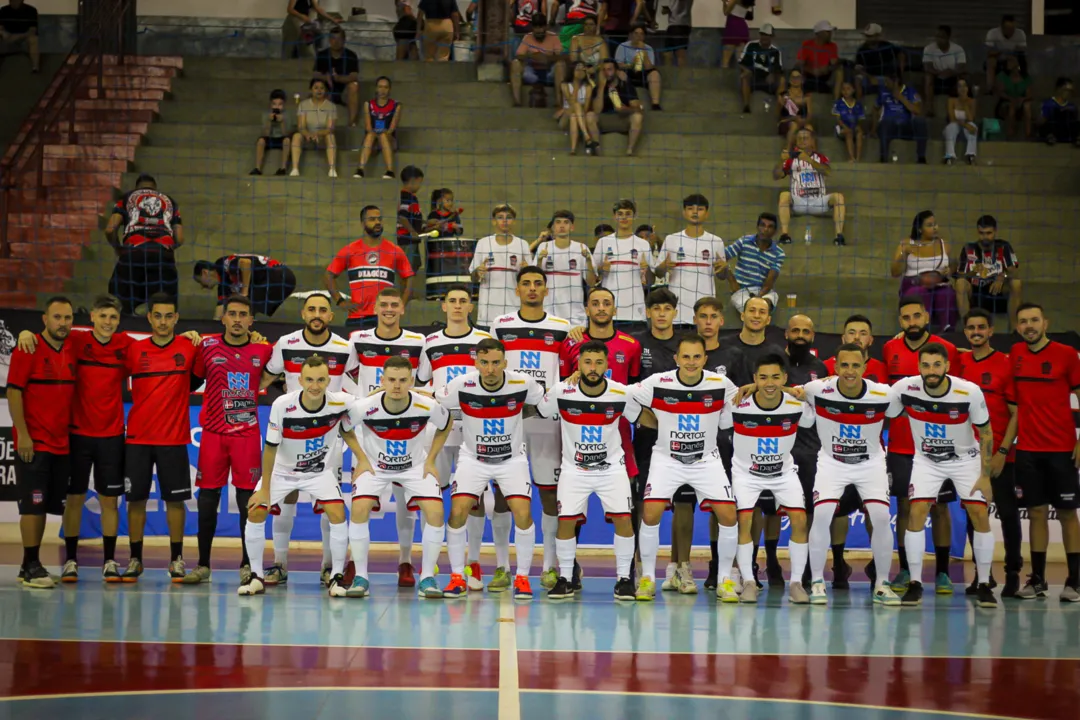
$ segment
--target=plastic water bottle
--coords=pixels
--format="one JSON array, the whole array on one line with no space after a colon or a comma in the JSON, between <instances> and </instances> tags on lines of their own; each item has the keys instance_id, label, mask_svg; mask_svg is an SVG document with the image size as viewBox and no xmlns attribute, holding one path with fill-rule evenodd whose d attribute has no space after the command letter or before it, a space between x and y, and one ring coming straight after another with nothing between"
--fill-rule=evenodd
<instances>
[{"instance_id":1,"label":"plastic water bottle","mask_svg":"<svg viewBox=\"0 0 1080 720\"><path fill-rule=\"evenodd\" d=\"M812 234L811 225L808 223L806 226L804 237L804 241L806 245L810 245L812 242Z\"/></svg>"},{"instance_id":2,"label":"plastic water bottle","mask_svg":"<svg viewBox=\"0 0 1080 720\"><path fill-rule=\"evenodd\" d=\"M764 110L766 114L770 113L772 105L771 99L767 98L764 101Z\"/></svg>"},{"instance_id":3,"label":"plastic water bottle","mask_svg":"<svg viewBox=\"0 0 1080 720\"><path fill-rule=\"evenodd\" d=\"M685 253L684 248L680 246L677 252L677 256L676 256L678 261L682 261L685 260Z\"/></svg>"}]
</instances>

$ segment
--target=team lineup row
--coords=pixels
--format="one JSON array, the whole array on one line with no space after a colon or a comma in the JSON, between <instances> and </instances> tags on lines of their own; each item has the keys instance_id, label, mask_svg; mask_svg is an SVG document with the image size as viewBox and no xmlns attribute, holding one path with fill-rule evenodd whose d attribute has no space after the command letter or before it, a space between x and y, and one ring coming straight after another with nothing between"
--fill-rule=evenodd
<instances>
[{"instance_id":1,"label":"team lineup row","mask_svg":"<svg viewBox=\"0 0 1080 720\"><path fill-rule=\"evenodd\" d=\"M898 580L875 579L874 600L883 604L918 603L927 513L947 480L960 495L972 518L980 604L997 603L988 583L993 544L986 507L1006 469L1021 489L1033 523L1045 522L1048 502L1059 508L1070 571L1062 599L1078 599L1075 543L1076 469L1069 397L1080 385L1080 364L1075 351L1047 340L1041 308L1027 307L1018 322L1025 341L1008 357L980 345L963 354L926 332L925 310L917 300L901 301L902 336L886 344L887 377L868 359L869 321L848 322L844 346L830 364L804 378L813 332L808 317L791 319L786 350L753 340L769 321L770 305L753 299L744 310L744 331L730 348L718 348L719 301L703 297L694 307L697 334L679 339L672 325L678 302L668 290L656 290L647 302L651 328L638 339L614 330L613 294L597 288L587 296L588 328L576 328L543 312L547 276L537 267L518 271L519 312L497 318L488 333L469 326L469 290L452 288L446 296L447 328L426 337L400 328L401 293L385 289L377 299L378 326L343 339L328 331L332 315L327 297L315 294L304 301L304 329L280 338L273 347L250 340L251 311L242 300L229 300L223 320L226 333L190 343L175 340L176 304L162 297L150 307L151 338L119 344L113 308L95 307L93 332L71 334L70 304L50 303L41 338L57 353L75 350L70 382L33 383L52 355L23 336L11 369L25 544L24 583L47 586L52 580L37 561L33 530L47 513L82 504L93 463L106 541L105 580L134 581L141 572L141 526L155 461L170 523L173 581L207 581L217 502L230 474L239 496L246 548L241 595L287 579L288 538L298 489L310 493L324 516L324 558L331 595L364 596L367 591L368 517L395 491L399 507L419 509L425 518L420 592L426 597L456 596L481 585L477 560L484 518L477 502L492 481L498 491L492 525L499 569L489 587L527 598L535 534L529 509L532 484L540 488L544 536L543 584L552 597L566 597L575 587L575 532L590 494L597 493L616 530L617 598L652 599L660 516L672 500L695 502L715 518L713 581L723 601L755 600L753 510L763 492L791 519L792 601L826 602L823 572L832 516L847 486L854 486L874 527L889 528L889 490L906 502ZM188 392L205 379L199 471L199 565L186 573L182 557L184 500L191 497L190 480L168 461L176 447L186 452ZM118 404L124 376L131 377L133 402L125 440L121 405L119 435L107 435L111 385L85 382L84 372L113 373ZM274 403L261 465L255 394L283 373L288 393ZM132 558L123 574L114 561L116 496L127 490ZM444 540L441 479L453 489L446 541L453 576L447 588L439 590L432 573ZM347 525L338 479L340 435L354 452L352 519ZM1032 577L1016 597L1045 596L1045 552L1033 527ZM871 533L876 567L891 566L892 534ZM103 479L117 463L102 451L115 436L125 457L118 488ZM278 511L273 523L275 563L262 573L266 515ZM983 383L964 380L956 369L996 356ZM51 438L63 392L71 397L69 458L67 418ZM79 535L64 513L70 555L61 579L78 572L69 541ZM510 524L516 524L517 573L508 574ZM815 435L819 448L808 463L798 446ZM356 576L346 583L343 566L351 543ZM398 529L413 537L410 513L398 513ZM887 457L879 440L886 417L891 417ZM435 398L409 391L415 382L431 385ZM969 319L988 337L990 324L976 312ZM112 362L83 361L104 347ZM54 401L32 402L28 395L39 389ZM909 457L907 479L892 460ZM1004 407L1004 421L993 421L995 400ZM726 436L732 436L730 473L726 469ZM809 559L810 595L801 581ZM807 465L818 471L807 488ZM905 431L910 451L898 446Z\"/></svg>"}]
</instances>

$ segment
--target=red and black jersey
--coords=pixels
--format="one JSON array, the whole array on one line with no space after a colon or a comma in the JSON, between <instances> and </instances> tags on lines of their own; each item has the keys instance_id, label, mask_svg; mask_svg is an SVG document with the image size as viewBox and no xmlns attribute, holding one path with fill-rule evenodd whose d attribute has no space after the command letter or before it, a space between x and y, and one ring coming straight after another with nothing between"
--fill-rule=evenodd
<instances>
[{"instance_id":1,"label":"red and black jersey","mask_svg":"<svg viewBox=\"0 0 1080 720\"><path fill-rule=\"evenodd\" d=\"M1006 429L1011 417L1009 406L1016 404L1015 386L1011 360L1007 354L993 350L990 354L980 360L975 358L973 353L961 353L955 375L979 386L983 392L990 415L994 440L993 447L995 453L999 449ZM1012 462L1014 458L1014 447L1010 447L1007 461Z\"/></svg>"},{"instance_id":2,"label":"red and black jersey","mask_svg":"<svg viewBox=\"0 0 1080 720\"><path fill-rule=\"evenodd\" d=\"M1071 452L1077 443L1069 397L1080 388L1080 357L1074 348L1052 341L1037 351L1032 351L1026 343L1015 343L1010 350L1018 411L1018 449L1039 452Z\"/></svg>"},{"instance_id":3,"label":"red and black jersey","mask_svg":"<svg viewBox=\"0 0 1080 720\"><path fill-rule=\"evenodd\" d=\"M174 200L165 194L151 188L140 188L128 193L116 203L113 212L121 216L123 224L123 241L125 245L133 247L149 242L156 242L168 248L174 247L174 226L182 224L178 208Z\"/></svg>"},{"instance_id":4,"label":"red and black jersey","mask_svg":"<svg viewBox=\"0 0 1080 720\"><path fill-rule=\"evenodd\" d=\"M991 279L1009 269L1019 267L1019 261L1015 252L1009 243L1003 240L994 240L988 247L979 242L966 243L959 254L958 272L962 274L973 272L977 273L968 280L974 288L978 288L985 284L989 286Z\"/></svg>"},{"instance_id":5,"label":"red and black jersey","mask_svg":"<svg viewBox=\"0 0 1080 720\"><path fill-rule=\"evenodd\" d=\"M881 361L875 358L868 358L863 376L866 380L879 383L890 383L888 370L885 364ZM837 374L835 369L836 359L834 355L823 362L830 376Z\"/></svg>"},{"instance_id":6,"label":"red and black jersey","mask_svg":"<svg viewBox=\"0 0 1080 720\"><path fill-rule=\"evenodd\" d=\"M389 97L384 105L379 105L377 97L368 101L368 112L371 122L372 130L377 133L388 132L391 128L394 117L401 104Z\"/></svg>"},{"instance_id":7,"label":"red and black jersey","mask_svg":"<svg viewBox=\"0 0 1080 720\"><path fill-rule=\"evenodd\" d=\"M218 289L218 302L223 302L232 295L241 293L243 288L240 259L251 260L250 279L250 287L265 286L269 284L268 269L281 267L282 263L268 256L244 254L232 254L216 259L214 264L220 278Z\"/></svg>"},{"instance_id":8,"label":"red and black jersey","mask_svg":"<svg viewBox=\"0 0 1080 720\"><path fill-rule=\"evenodd\" d=\"M205 336L198 350L193 369L194 376L205 379L200 420L204 432L226 435L259 435L257 408L261 376L274 349L270 344L245 342L241 345L231 345L220 335Z\"/></svg>"},{"instance_id":9,"label":"red and black jersey","mask_svg":"<svg viewBox=\"0 0 1080 720\"><path fill-rule=\"evenodd\" d=\"M132 405L128 415L127 442L131 444L168 446L187 445L190 441L189 395L191 391L190 380L197 350L190 342L175 337L163 346L156 344L152 337L133 342L128 349L126 364L131 380Z\"/></svg>"},{"instance_id":10,"label":"red and black jersey","mask_svg":"<svg viewBox=\"0 0 1080 720\"><path fill-rule=\"evenodd\" d=\"M918 351L927 343L935 342L945 346L949 354L950 365L955 367L958 363L958 352L953 344L935 335L929 335L926 341L914 349L909 346L904 337L894 338L885 343L883 350L884 361L888 374L887 382L891 385L909 377L919 375L919 366ZM891 420L888 433L888 452L906 455L914 455L915 449L911 433L910 424L906 415Z\"/></svg>"},{"instance_id":11,"label":"red and black jersey","mask_svg":"<svg viewBox=\"0 0 1080 720\"><path fill-rule=\"evenodd\" d=\"M128 349L134 340L126 333L115 333L107 343L101 343L91 331L73 331L67 341L71 345L76 364L77 380L72 410L71 433L89 437L116 437L124 434L123 386L127 375L126 360Z\"/></svg>"},{"instance_id":12,"label":"red and black jersey","mask_svg":"<svg viewBox=\"0 0 1080 720\"><path fill-rule=\"evenodd\" d=\"M69 429L72 405L76 382L76 367L70 342L65 342L58 351L42 335L38 334L36 351L30 355L16 348L12 353L8 375L8 389L21 390L26 427L33 441L34 451L67 454L69 450ZM13 428L14 441L18 443L18 430Z\"/></svg>"},{"instance_id":13,"label":"red and black jersey","mask_svg":"<svg viewBox=\"0 0 1080 720\"><path fill-rule=\"evenodd\" d=\"M397 236L400 243L413 243L418 242L417 236L421 233L424 219L419 202L416 194L403 189L400 193L398 212Z\"/></svg>"}]
</instances>

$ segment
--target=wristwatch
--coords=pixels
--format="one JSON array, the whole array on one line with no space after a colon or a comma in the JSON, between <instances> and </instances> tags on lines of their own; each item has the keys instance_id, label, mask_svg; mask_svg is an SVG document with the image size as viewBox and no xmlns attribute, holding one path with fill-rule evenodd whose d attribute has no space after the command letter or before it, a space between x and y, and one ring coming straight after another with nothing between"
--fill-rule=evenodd
<instances>
[{"instance_id":1,"label":"wristwatch","mask_svg":"<svg viewBox=\"0 0 1080 720\"><path fill-rule=\"evenodd\" d=\"M1008 455L1009 451L1006 447L1003 446L998 448L998 454L1004 455Z\"/></svg>"}]
</instances>

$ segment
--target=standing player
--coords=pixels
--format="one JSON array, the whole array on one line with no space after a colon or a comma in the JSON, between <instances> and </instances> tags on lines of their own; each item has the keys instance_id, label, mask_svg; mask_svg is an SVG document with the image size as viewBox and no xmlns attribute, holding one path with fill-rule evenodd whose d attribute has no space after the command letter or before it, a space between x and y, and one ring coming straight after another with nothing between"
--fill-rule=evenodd
<instances>
[{"instance_id":1,"label":"standing player","mask_svg":"<svg viewBox=\"0 0 1080 720\"><path fill-rule=\"evenodd\" d=\"M252 342L250 332L253 316L251 301L245 295L234 295L225 301L222 322L225 334L204 338L196 357L193 374L205 381L200 419L202 429L196 483L198 489L198 534L199 558L197 566L182 579L185 584L209 582L211 577L210 556L215 535L222 492L230 476L235 489L242 537L246 526L248 502L261 475L260 428L258 418L258 395L261 376L273 350L269 344ZM245 550L241 562L241 584L245 584L251 569Z\"/></svg>"},{"instance_id":2,"label":"standing player","mask_svg":"<svg viewBox=\"0 0 1080 720\"><path fill-rule=\"evenodd\" d=\"M348 381L344 387L362 399L379 390L384 366L390 357L401 357L407 360L414 371L418 368L425 339L423 335L406 330L399 325L405 309L402 293L393 287L380 290L373 304L377 323L375 328L354 331L349 337L352 353L349 366L345 369ZM401 485L393 484L393 490L396 506L395 516L399 546L398 587L414 587L416 583L411 558L412 545L415 531L415 514L406 508L406 498ZM324 552L324 572L328 560Z\"/></svg>"},{"instance_id":3,"label":"standing player","mask_svg":"<svg viewBox=\"0 0 1080 720\"><path fill-rule=\"evenodd\" d=\"M360 443L374 471L358 475L354 485L349 537L357 573L346 595L363 598L369 593L368 562L370 543L369 517L372 511L379 511L382 496L388 493L390 484L401 489L400 514L407 508L418 508L424 515L421 571L418 592L422 598L443 598L435 577L435 568L444 541L443 504L435 463L451 430L452 421L448 412L431 398L411 391L413 384L413 368L409 359L395 356L387 359L380 380L382 391L356 402L350 411L350 423L360 429ZM429 422L436 430L430 449L425 450Z\"/></svg>"},{"instance_id":4,"label":"standing player","mask_svg":"<svg viewBox=\"0 0 1080 720\"><path fill-rule=\"evenodd\" d=\"M925 525L930 505L936 502L943 483L948 479L952 481L974 526L973 550L979 579L989 578L995 543L990 526L987 506L992 497L990 480L993 438L989 412L982 392L977 385L948 374L950 367L949 357L954 351L938 343L928 343L919 350L919 375L895 383L890 394L899 399L909 420L916 453L912 467L911 508L906 527L905 547L912 579L902 599L903 605L920 605L923 593L921 568L925 551ZM977 600L981 607L997 607L997 602L987 581L978 585ZM978 430L978 443L972 429Z\"/></svg>"},{"instance_id":5,"label":"standing player","mask_svg":"<svg viewBox=\"0 0 1080 720\"><path fill-rule=\"evenodd\" d=\"M286 393L275 400L270 413L263 454L262 477L249 502L249 518L244 537L245 546L254 570L262 568L265 548L265 521L268 514L276 512L287 495L300 491L308 492L323 508L331 523L332 576L328 584L330 597L345 597L347 592L343 572L349 539L339 478L342 438L354 454L354 476L372 470L349 422L349 409L352 399L348 394L326 390L331 382L327 361L319 355L304 360L299 370L301 390ZM238 594L244 596L263 594L265 584L256 571L239 587Z\"/></svg>"},{"instance_id":6,"label":"standing player","mask_svg":"<svg viewBox=\"0 0 1080 720\"><path fill-rule=\"evenodd\" d=\"M964 318L964 333L971 346L971 353L960 353L956 375L979 386L983 392L990 415L994 439L993 458L990 463L993 498L1000 519L1005 553L1006 581L1001 593L1002 598L1015 597L1020 588L1019 575L1023 565L1021 550L1022 536L1016 488L1017 483L1014 468L1015 451L1014 446L1018 423L1013 369L1008 355L994 350L989 343L994 333L992 316L985 309L973 308ZM980 580L994 586L992 574L990 578L975 578L966 594L976 594Z\"/></svg>"},{"instance_id":7,"label":"standing player","mask_svg":"<svg viewBox=\"0 0 1080 720\"><path fill-rule=\"evenodd\" d=\"M544 388L530 377L507 371L507 352L502 343L493 339L486 339L477 344L476 371L453 379L438 396L438 401L448 412L461 411L464 440L452 489L452 503L447 534L447 549L451 567L451 579L443 594L448 597L460 597L468 592L464 577L466 537L465 526L466 519L490 484L496 483L518 527L515 537L517 572L513 582L515 599L531 599L532 593L529 578L535 543L535 528L531 513L531 495L522 418L526 404L537 405L543 398ZM493 581L488 590L503 591L505 587L492 588Z\"/></svg>"},{"instance_id":8,"label":"standing player","mask_svg":"<svg viewBox=\"0 0 1080 720\"><path fill-rule=\"evenodd\" d=\"M558 490L559 522L556 541L560 575L547 594L550 599L563 599L573 595L572 581L576 563L576 530L585 521L589 496L595 494L600 498L606 517L615 524L614 548L617 580L614 593L616 600L635 600L635 589L630 573L634 555L634 530L631 521L632 499L630 480L625 467L624 442L618 429L624 419L635 423L642 410L623 383L607 380L609 348L601 341L591 340L581 345L577 360L580 378L576 386L560 383L547 391L537 410L543 417L560 416L562 433L562 465Z\"/></svg>"},{"instance_id":9,"label":"standing player","mask_svg":"<svg viewBox=\"0 0 1080 720\"><path fill-rule=\"evenodd\" d=\"M823 571L830 540L832 519L850 487L855 489L873 523L871 544L875 565L881 572L875 578L873 602L889 606L899 606L900 601L887 582L892 560L893 537L890 527L889 484L881 434L886 418L898 417L903 407L890 396L889 385L865 379L865 357L863 347L855 342L840 345L834 360L837 375L811 381L803 386L805 401L815 413L820 452L817 460L813 498L815 516L809 532L810 570L812 582L810 600L811 604L826 604L827 600Z\"/></svg>"},{"instance_id":10,"label":"standing player","mask_svg":"<svg viewBox=\"0 0 1080 720\"><path fill-rule=\"evenodd\" d=\"M599 282L593 263L592 255L585 244L571 240L575 218L573 213L568 210L559 210L554 213L549 234L536 248L534 263L547 273L550 284L545 302L545 310L558 317L566 318L575 326L585 322L584 303L582 288L584 283L591 288Z\"/></svg>"},{"instance_id":11,"label":"standing player","mask_svg":"<svg viewBox=\"0 0 1080 720\"><path fill-rule=\"evenodd\" d=\"M918 351L930 342L941 344L949 350L949 362L955 366L959 365L955 346L928 331L929 315L921 299L916 296L905 296L899 300L899 320L903 336L886 341L883 351L890 384L894 385L908 377L918 374ZM890 479L890 492L897 500L896 528L907 527L910 504L909 493L915 449L906 417L902 416L889 424L887 463ZM936 559L936 593L951 594L954 590L948 574L951 544L951 519L948 504L957 499L955 489L946 483L937 502L930 511ZM900 571L892 583L893 590L899 593L905 590L910 577L904 545L907 536L898 534L897 541L900 564Z\"/></svg>"},{"instance_id":12,"label":"standing player","mask_svg":"<svg viewBox=\"0 0 1080 720\"><path fill-rule=\"evenodd\" d=\"M430 383L436 395L446 387L451 380L475 369L476 347L480 341L491 337L488 333L472 327L468 319L473 307L470 289L463 284L454 284L448 288L441 306L446 316L446 325L444 329L427 336L416 373L417 383L423 385ZM468 545L467 566L465 572L469 589L475 591L483 590L482 575L479 558L485 524L485 513L482 502L470 514L466 524ZM451 485L458 460L459 450L463 441L459 410L451 414L455 422L440 453L429 452L429 457L433 457L439 480L443 489Z\"/></svg>"},{"instance_id":13,"label":"standing player","mask_svg":"<svg viewBox=\"0 0 1080 720\"><path fill-rule=\"evenodd\" d=\"M40 547L45 529L46 514L63 515L70 477L69 428L76 377L75 358L66 340L70 333L73 320L73 305L66 297L58 296L47 300L43 315L44 329L40 336L42 348L31 355L17 348L13 351L8 375L7 396L13 427L13 437L16 453L15 463L23 557L18 576L22 584L37 588L51 588L55 586L53 578L40 562Z\"/></svg>"},{"instance_id":14,"label":"standing player","mask_svg":"<svg viewBox=\"0 0 1080 720\"><path fill-rule=\"evenodd\" d=\"M724 241L719 237L704 230L704 225L709 215L709 202L702 194L694 193L683 199L683 216L687 224L684 230L667 236L663 241L655 271L658 276L667 276L667 286L678 296L678 313L675 323L688 327L693 324L695 300L716 295L715 275L725 264Z\"/></svg>"},{"instance_id":15,"label":"standing player","mask_svg":"<svg viewBox=\"0 0 1080 720\"><path fill-rule=\"evenodd\" d=\"M594 255L599 263L598 270L599 280L616 295L618 324L630 332L643 330L645 322L644 303L644 286L648 284L648 276L654 264L652 249L649 242L635 235L635 223L636 205L631 199L621 199L613 205L616 231L599 239L594 248Z\"/></svg>"},{"instance_id":16,"label":"standing player","mask_svg":"<svg viewBox=\"0 0 1080 720\"><path fill-rule=\"evenodd\" d=\"M1069 576L1060 597L1064 601L1080 602L1080 528L1076 510L1080 501L1080 482L1076 469L1080 464L1080 444L1076 439L1069 394L1080 396L1080 361L1075 350L1049 339L1046 334L1049 323L1041 306L1024 302L1017 311L1017 328L1024 342L1014 344L1010 352L1016 387L1016 401L1018 412L1018 436L1015 473L1029 517L1032 575L1017 596L1023 599L1045 598L1049 590L1045 578L1046 551L1048 544L1048 505L1054 505L1061 525Z\"/></svg>"},{"instance_id":17,"label":"standing player","mask_svg":"<svg viewBox=\"0 0 1080 720\"><path fill-rule=\"evenodd\" d=\"M691 334L680 339L676 359L678 370L651 376L633 390L633 398L655 416L659 439L653 449L650 479L644 490L644 508L639 540L642 562L641 576L636 599L650 602L655 596L655 567L659 544L659 521L677 491L683 484L691 486L701 509L715 514L719 524L719 572L723 582L718 594L725 602L735 597L734 584L729 577L738 539L734 501L716 442L718 431L724 422L722 415L730 416L729 404L738 389L724 376L704 370L706 359L705 341L698 335Z\"/></svg>"},{"instance_id":18,"label":"standing player","mask_svg":"<svg viewBox=\"0 0 1080 720\"><path fill-rule=\"evenodd\" d=\"M547 277L543 270L534 266L525 266L518 271L516 293L520 302L519 312L498 317L492 327L491 334L505 346L507 366L510 370L533 378L545 389L553 387L559 380L560 352L571 326L565 319L548 315L543 308L547 290ZM523 421L533 485L539 489L543 513L542 521L543 543L543 569L554 568L557 559L555 542L558 520L556 491L560 464L560 438L557 420L532 417ZM497 553L501 542L505 544L508 556L509 534L509 517L497 492L493 531ZM497 570L487 589L498 591L508 589L510 576ZM549 572L542 582L555 582Z\"/></svg>"},{"instance_id":19,"label":"standing player","mask_svg":"<svg viewBox=\"0 0 1080 720\"><path fill-rule=\"evenodd\" d=\"M532 255L527 242L513 234L513 225L516 219L516 210L506 203L492 209L492 222L496 232L477 241L469 269L473 282L479 284L479 307L477 313L477 325L486 329L490 327L495 319L511 311L517 303L513 295L518 271L528 263Z\"/></svg>"},{"instance_id":20,"label":"standing player","mask_svg":"<svg viewBox=\"0 0 1080 720\"><path fill-rule=\"evenodd\" d=\"M784 357L778 354L767 354L756 359L754 374L756 391L731 411L734 428L732 470L732 484L739 512L738 566L745 581L739 598L740 602L757 602L758 588L753 576L753 539L751 534L754 509L763 490L771 491L778 509L786 513L791 522L789 596L792 603L808 603L809 599L801 581L808 556L806 511L802 487L794 466L792 452L798 427L811 427L814 422L812 408L784 392L788 377Z\"/></svg>"}]
</instances>

